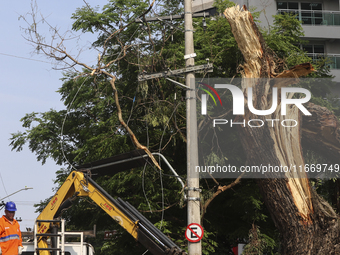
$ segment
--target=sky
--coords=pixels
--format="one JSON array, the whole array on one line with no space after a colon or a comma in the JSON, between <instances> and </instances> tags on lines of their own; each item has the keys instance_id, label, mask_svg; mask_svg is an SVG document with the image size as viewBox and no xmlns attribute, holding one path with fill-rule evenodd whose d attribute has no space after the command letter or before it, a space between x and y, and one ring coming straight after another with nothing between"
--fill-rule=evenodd
<instances>
[{"instance_id":1,"label":"sky","mask_svg":"<svg viewBox=\"0 0 340 255\"><path fill-rule=\"evenodd\" d=\"M11 151L10 142L11 133L23 131L20 120L26 113L47 111L51 109L60 110L67 108L60 100L60 95L56 92L62 85L60 79L63 73L59 70L54 70L50 60L41 55L33 54L34 47L23 38L24 32L22 28L27 24L19 17L31 11L31 0L13 0L11 1L2 1L0 11L1 24L0 29L1 38L0 43L0 71L1 75L0 86L0 114L1 118L0 127L0 201L15 201L17 208L16 217L23 219L20 223L22 232L28 228L33 228L34 222L38 215L33 205L53 195L55 172L61 168L50 159L43 165L37 161L35 154L31 152L26 145L22 152ZM72 24L71 15L77 8L84 5L83 0L47 0L36 0L39 12L44 15L51 26L57 26L61 32L71 29ZM89 42L94 38L83 36L80 40L69 42L68 48L76 54L78 48L86 49L81 56L88 64L97 58L97 51L89 49ZM86 0L90 6L102 6L108 1L100 0ZM42 32L48 36L47 27L42 27ZM23 190L26 186L34 189ZM4 197L16 193L8 198ZM4 213L2 209L0 216Z\"/></svg>"}]
</instances>

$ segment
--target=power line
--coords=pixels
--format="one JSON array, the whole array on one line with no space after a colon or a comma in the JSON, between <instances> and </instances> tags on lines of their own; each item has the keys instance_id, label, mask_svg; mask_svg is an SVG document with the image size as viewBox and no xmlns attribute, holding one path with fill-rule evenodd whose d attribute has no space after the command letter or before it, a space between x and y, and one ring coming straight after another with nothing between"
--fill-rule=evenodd
<instances>
[{"instance_id":1,"label":"power line","mask_svg":"<svg viewBox=\"0 0 340 255\"><path fill-rule=\"evenodd\" d=\"M3 181L3 179L1 175L1 172L0 174L1 182L2 182L4 189L4 190L6 194L7 197L8 195L5 185Z\"/></svg>"},{"instance_id":2,"label":"power line","mask_svg":"<svg viewBox=\"0 0 340 255\"><path fill-rule=\"evenodd\" d=\"M73 169L77 170L75 166L69 161L65 154L65 152L63 146L63 140L64 142L63 136L64 128L66 120L68 115L71 110L71 107L77 96L80 90L85 83L89 77L87 76L86 78L78 89L75 95L69 105L67 109L67 111L63 121L60 136L60 144L62 153L64 158L67 162Z\"/></svg>"},{"instance_id":3,"label":"power line","mask_svg":"<svg viewBox=\"0 0 340 255\"><path fill-rule=\"evenodd\" d=\"M33 59L24 57L18 56L13 55L4 53L0 53L0 55L4 55L5 56L17 58L22 59L34 61L39 62L51 64L51 62L49 62L41 60Z\"/></svg>"},{"instance_id":4,"label":"power line","mask_svg":"<svg viewBox=\"0 0 340 255\"><path fill-rule=\"evenodd\" d=\"M40 204L39 203L38 201L19 201L15 200L15 202L17 205L28 206L32 206L36 204Z\"/></svg>"}]
</instances>

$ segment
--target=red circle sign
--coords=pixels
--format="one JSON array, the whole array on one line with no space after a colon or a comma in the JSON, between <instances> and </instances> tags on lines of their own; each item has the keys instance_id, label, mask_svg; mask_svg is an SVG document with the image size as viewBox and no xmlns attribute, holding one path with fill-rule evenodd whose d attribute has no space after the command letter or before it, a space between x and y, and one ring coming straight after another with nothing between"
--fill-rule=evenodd
<instances>
[{"instance_id":1,"label":"red circle sign","mask_svg":"<svg viewBox=\"0 0 340 255\"><path fill-rule=\"evenodd\" d=\"M196 223L191 223L193 224L188 225L186 229L185 235L186 239L190 242L199 242L202 238L204 234L204 230L203 230L202 226Z\"/></svg>"}]
</instances>

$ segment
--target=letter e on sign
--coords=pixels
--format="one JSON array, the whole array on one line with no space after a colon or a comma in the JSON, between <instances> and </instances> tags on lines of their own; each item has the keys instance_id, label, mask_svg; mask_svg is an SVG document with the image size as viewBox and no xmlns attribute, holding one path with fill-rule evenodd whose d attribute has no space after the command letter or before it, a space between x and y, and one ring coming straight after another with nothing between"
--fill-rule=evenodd
<instances>
[{"instance_id":1,"label":"letter e on sign","mask_svg":"<svg viewBox=\"0 0 340 255\"><path fill-rule=\"evenodd\" d=\"M187 226L185 234L186 239L190 242L199 242L202 238L204 234L204 232L203 227L196 223L193 223Z\"/></svg>"}]
</instances>

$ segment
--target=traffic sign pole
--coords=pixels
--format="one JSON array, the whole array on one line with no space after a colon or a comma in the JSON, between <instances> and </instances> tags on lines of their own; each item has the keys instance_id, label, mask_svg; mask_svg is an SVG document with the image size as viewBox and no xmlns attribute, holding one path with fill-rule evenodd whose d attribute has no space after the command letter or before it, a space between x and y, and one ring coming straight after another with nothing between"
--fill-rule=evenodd
<instances>
[{"instance_id":1,"label":"traffic sign pole","mask_svg":"<svg viewBox=\"0 0 340 255\"><path fill-rule=\"evenodd\" d=\"M187 115L187 121L186 125L187 135L187 178L188 192L187 211L188 225L195 223L200 223L200 207L199 178L199 174L195 172L195 166L198 166L198 152L197 129L196 103L195 78L194 72L186 73L186 86L191 87L187 91L186 97ZM194 52L193 27L192 22L192 0L184 0L184 7L185 39L185 55L191 56ZM202 255L201 242L188 242L188 255ZM186 67L194 66L194 57L190 57L186 59Z\"/></svg>"}]
</instances>

